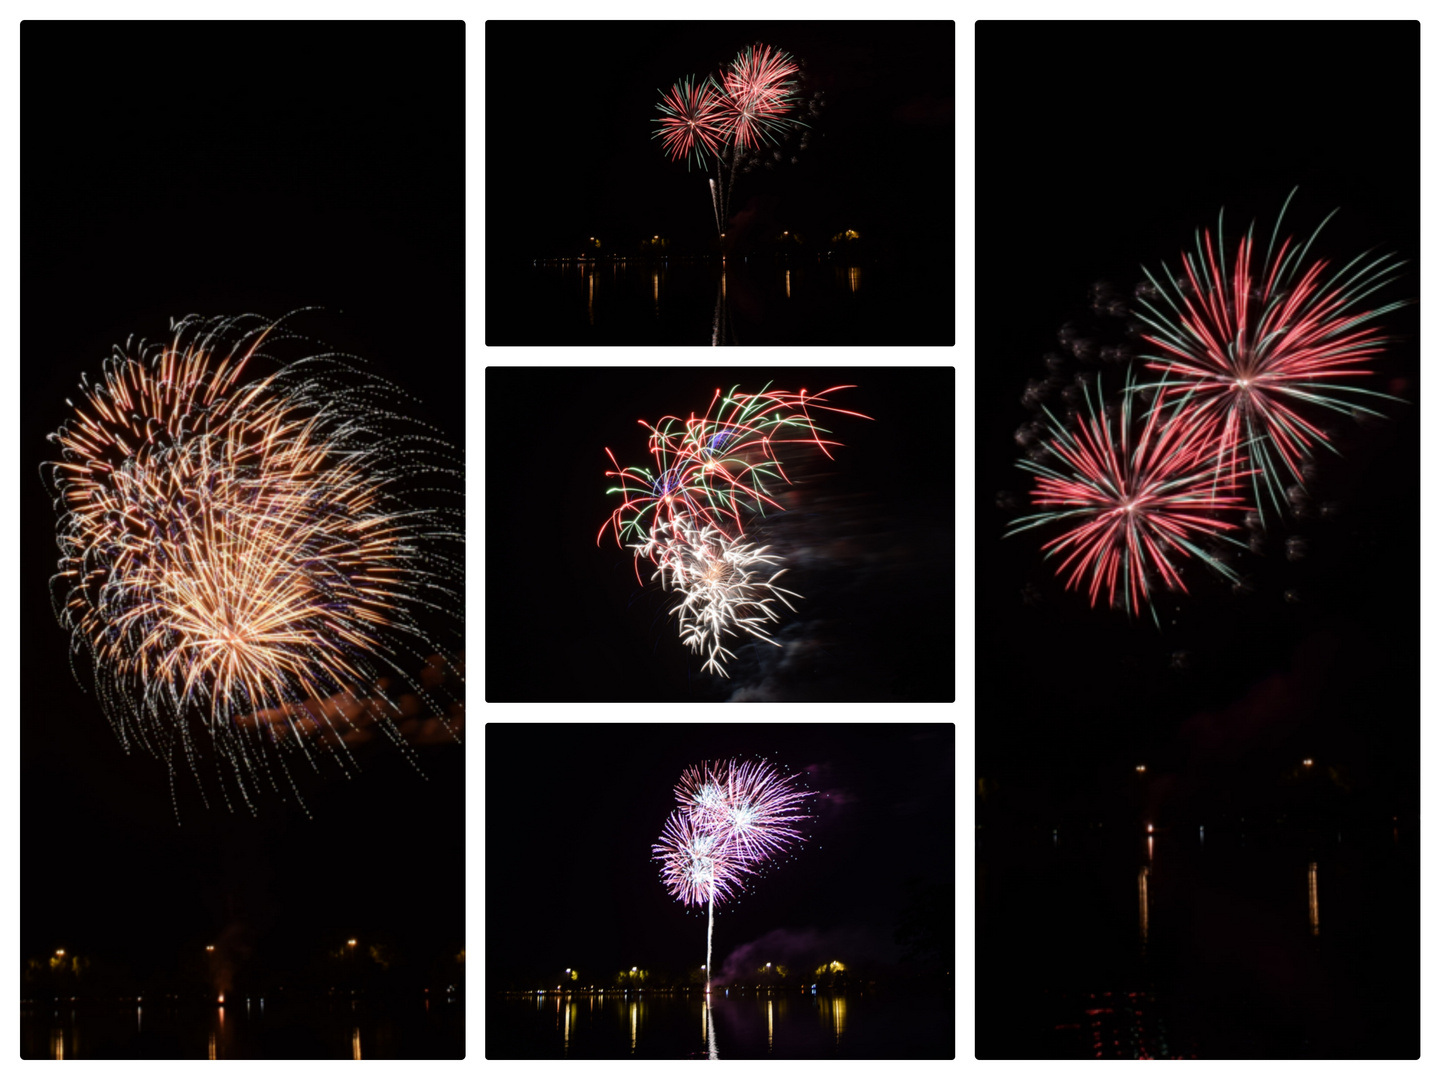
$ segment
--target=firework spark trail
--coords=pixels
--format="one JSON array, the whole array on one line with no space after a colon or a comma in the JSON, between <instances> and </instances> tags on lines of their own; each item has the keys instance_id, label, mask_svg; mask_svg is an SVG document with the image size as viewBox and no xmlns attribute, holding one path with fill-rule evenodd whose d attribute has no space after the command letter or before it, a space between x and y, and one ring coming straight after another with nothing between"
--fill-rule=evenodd
<instances>
[{"instance_id":1,"label":"firework spark trail","mask_svg":"<svg viewBox=\"0 0 1440 1080\"><path fill-rule=\"evenodd\" d=\"M1143 355L1149 369L1161 375L1155 407L1217 434L1231 473L1251 466L1257 507L1263 513L1265 501L1282 510L1283 471L1303 485L1301 468L1317 443L1333 450L1323 431L1302 414L1308 407L1380 416L1355 399L1393 397L1331 380L1373 374L1367 367L1389 340L1369 322L1404 305L1401 301L1366 310L1361 301L1389 283L1402 263L1389 256L1360 255L1326 277L1327 261L1304 262L1329 215L1301 248L1288 238L1274 250L1290 193L1276 223L1258 275L1250 274L1255 251L1254 223L1240 241L1232 267L1226 268L1222 213L1215 243L1208 230L1197 236L1195 255L1185 253L1179 280L1164 264L1165 284L1146 271L1159 303L1142 296L1136 314L1152 331L1141 336L1161 352Z\"/></svg>"},{"instance_id":2,"label":"firework spark trail","mask_svg":"<svg viewBox=\"0 0 1440 1080\"><path fill-rule=\"evenodd\" d=\"M722 224L715 180L710 178L709 184L717 231L723 234L723 224Z\"/></svg>"},{"instance_id":3,"label":"firework spark trail","mask_svg":"<svg viewBox=\"0 0 1440 1080\"><path fill-rule=\"evenodd\" d=\"M767 573L781 561L743 538L747 518L784 508L766 486L790 481L777 452L790 445L811 444L828 456L837 442L824 438L811 412L828 412L869 419L860 413L829 406L827 395L851 386L832 387L818 394L770 390L768 386L756 394L716 392L703 417L665 417L655 426L639 421L649 431L648 448L657 468L621 468L609 448L605 450L615 468L605 474L621 482L606 493L623 495L623 501L597 533L597 546L607 530L634 553L636 580L644 585L638 565L643 558L657 567L651 578L682 595L670 614L679 616L680 637L693 651L707 654L703 669L728 678L722 662L735 656L723 644L725 637L745 633L780 647L762 627L779 619L778 604L795 610L787 598L800 595L775 584L785 568Z\"/></svg>"},{"instance_id":4,"label":"firework spark trail","mask_svg":"<svg viewBox=\"0 0 1440 1080\"><path fill-rule=\"evenodd\" d=\"M455 611L462 564L445 550L464 541L457 514L418 504L422 484L446 485L459 476L449 447L429 434L386 434L402 418L385 407L398 389L357 371L334 355L309 357L252 379L249 371L269 361L259 347L295 338L259 316L205 320L193 316L175 323L171 342L114 349L97 383L82 379L83 397L72 418L51 436L63 459L47 466L58 516L59 572L52 580L58 619L71 633L74 654L88 653L101 705L126 750L135 742L167 763L173 795L177 748L198 780L202 753L194 723L231 767L231 781L254 812L253 790L264 778L279 793L276 769L301 798L281 751L297 749L314 768L308 738L342 747L345 707L360 695L380 703L382 729L403 749L393 719L403 713L383 680L406 679L405 664L437 652L413 621L417 610ZM266 726L246 721L275 710L285 719ZM418 686L419 697L443 718L445 712Z\"/></svg>"},{"instance_id":5,"label":"firework spark trail","mask_svg":"<svg viewBox=\"0 0 1440 1080\"><path fill-rule=\"evenodd\" d=\"M1193 556L1233 582L1235 571L1199 545L1199 539L1239 541L1224 535L1239 526L1218 515L1243 509L1243 497L1233 494L1247 472L1233 466L1216 432L1168 420L1159 409L1148 412L1136 438L1130 408L1134 387L1128 385L1120 400L1117 421L1113 427L1097 386L1094 397L1086 387L1087 416L1071 432L1046 411L1050 426L1046 460L1019 463L1037 476L1031 502L1045 510L1014 521L1009 535L1041 526L1067 525L1069 530L1041 546L1048 556L1065 555L1055 573L1070 571L1067 590L1089 574L1089 600L1095 607L1104 593L1109 604L1136 615L1144 602L1159 625L1152 598L1152 577L1171 590L1187 592L1176 561Z\"/></svg>"},{"instance_id":6,"label":"firework spark trail","mask_svg":"<svg viewBox=\"0 0 1440 1080\"><path fill-rule=\"evenodd\" d=\"M735 759L686 768L675 788L678 808L667 818L660 841L652 849L661 866L661 878L671 895L686 905L708 905L706 972L706 995L710 993L715 902L731 900L744 886L745 877L759 871L764 863L783 854L806 837L794 826L814 816L806 812L812 793L795 783L801 774L786 776L767 762Z\"/></svg>"}]
</instances>

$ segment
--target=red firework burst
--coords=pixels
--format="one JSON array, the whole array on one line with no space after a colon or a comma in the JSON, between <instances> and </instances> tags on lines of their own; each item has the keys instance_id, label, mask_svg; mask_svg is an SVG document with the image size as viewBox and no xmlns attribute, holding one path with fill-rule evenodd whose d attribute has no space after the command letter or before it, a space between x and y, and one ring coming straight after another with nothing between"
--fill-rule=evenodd
<instances>
[{"instance_id":1,"label":"red firework burst","mask_svg":"<svg viewBox=\"0 0 1440 1080\"><path fill-rule=\"evenodd\" d=\"M765 45L748 47L733 60L723 76L727 122L738 148L747 149L757 146L783 127L786 114L793 108L796 84L790 77L798 73L799 67L787 53Z\"/></svg>"},{"instance_id":2,"label":"red firework burst","mask_svg":"<svg viewBox=\"0 0 1440 1080\"><path fill-rule=\"evenodd\" d=\"M686 77L675 84L656 106L664 114L656 120L661 126L653 135L661 137L663 147L673 161L690 158L704 167L706 153L718 156L728 138L729 112L722 93L710 79L697 83Z\"/></svg>"},{"instance_id":3,"label":"red firework burst","mask_svg":"<svg viewBox=\"0 0 1440 1080\"><path fill-rule=\"evenodd\" d=\"M1170 290L1150 277L1169 315L1143 297L1137 314L1153 331L1142 336L1161 353L1145 356L1148 369L1161 374L1159 405L1182 409L1187 423L1215 435L1232 475L1253 461L1258 495L1262 480L1274 504L1287 481L1279 466L1296 482L1315 444L1329 445L1323 432L1301 412L1315 408L1376 414L1352 400L1360 396L1385 396L1329 380L1372 374L1366 365L1382 352L1387 339L1378 327L1363 325L1401 305L1397 303L1366 311L1359 301L1384 285L1399 263L1386 256L1367 261L1363 255L1326 277L1327 261L1319 260L1300 271L1312 240L1296 251L1288 237L1271 259L1278 222L1258 278L1252 278L1253 228L1241 241L1229 274L1225 267L1222 232L1218 246L1207 229L1194 255L1185 254L1183 279L1169 278Z\"/></svg>"},{"instance_id":4,"label":"red firework burst","mask_svg":"<svg viewBox=\"0 0 1440 1080\"><path fill-rule=\"evenodd\" d=\"M1234 493L1246 471L1221 468L1222 450L1218 435L1203 425L1196 426L1152 408L1134 439L1129 404L1134 387L1126 387L1115 426L1103 408L1086 393L1089 414L1072 432L1054 421L1046 447L1054 460L1020 463L1037 476L1031 502L1044 510L1015 522L1010 534L1058 522L1072 527L1041 547L1048 555L1065 555L1056 575L1068 573L1067 590L1089 574L1089 599L1094 607L1104 593L1110 605L1137 614L1143 601L1153 609L1152 577L1171 590L1186 592L1177 562L1192 555L1233 581L1235 572L1198 544L1199 539L1221 539L1238 525L1216 515L1243 509L1243 498Z\"/></svg>"}]
</instances>

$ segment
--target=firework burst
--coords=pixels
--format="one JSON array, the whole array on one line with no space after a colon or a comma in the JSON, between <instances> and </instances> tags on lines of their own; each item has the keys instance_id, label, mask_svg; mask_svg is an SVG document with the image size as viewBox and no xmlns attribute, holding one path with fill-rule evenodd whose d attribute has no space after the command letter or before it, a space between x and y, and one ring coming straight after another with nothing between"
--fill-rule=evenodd
<instances>
[{"instance_id":1,"label":"firework burst","mask_svg":"<svg viewBox=\"0 0 1440 1080\"><path fill-rule=\"evenodd\" d=\"M1161 410L1151 410L1136 430L1131 415L1134 386L1125 387L1114 423L1101 401L1099 384L1084 391L1088 414L1070 431L1045 410L1051 425L1038 460L1021 460L1020 465L1038 477L1030 499L1042 512L1013 521L1010 535L1037 527L1063 525L1068 530L1041 546L1047 557L1063 556L1056 575L1068 573L1067 589L1089 576L1088 596L1094 607L1104 595L1109 605L1136 615L1144 603L1159 625L1153 602L1154 585L1187 592L1178 564L1193 556L1233 582L1236 573L1200 543L1224 539L1239 547L1243 546L1225 534L1239 527L1221 515L1243 509L1243 498L1235 493L1247 471L1237 468L1214 431L1163 420Z\"/></svg>"},{"instance_id":2,"label":"firework burst","mask_svg":"<svg viewBox=\"0 0 1440 1080\"><path fill-rule=\"evenodd\" d=\"M722 104L730 136L740 150L755 149L763 142L774 142L776 136L801 122L789 115L795 110L798 85L793 77L799 73L799 67L787 53L767 45L755 45L747 48L734 59L723 74L724 97Z\"/></svg>"},{"instance_id":3,"label":"firework burst","mask_svg":"<svg viewBox=\"0 0 1440 1080\"><path fill-rule=\"evenodd\" d=\"M606 493L625 496L598 535L611 528L619 544L636 537L649 540L661 522L686 518L697 526L709 524L731 539L743 533L745 518L784 508L769 492L769 485L789 481L778 455L788 446L813 445L827 455L840 443L823 437L829 432L814 421L821 412L869 419L862 414L830 406L828 395L853 386L836 386L817 393L771 390L768 386L755 394L740 393L736 387L724 396L718 389L703 416L664 417L656 424L638 421L649 433L647 445L656 467L621 468L607 449L615 469L604 474L621 482Z\"/></svg>"},{"instance_id":4,"label":"firework burst","mask_svg":"<svg viewBox=\"0 0 1440 1080\"><path fill-rule=\"evenodd\" d=\"M806 837L794 826L812 817L806 810L810 792L795 785L801 774L786 776L766 761L732 760L717 768L713 774L723 795L718 804L705 805L704 798L696 798L693 813L716 816L716 828L723 832L748 864L755 865L785 853L792 844L802 842Z\"/></svg>"},{"instance_id":5,"label":"firework burst","mask_svg":"<svg viewBox=\"0 0 1440 1080\"><path fill-rule=\"evenodd\" d=\"M659 564L653 576L660 579L664 587L680 593L682 600L669 614L678 615L680 639L695 652L707 655L702 668L728 678L722 661L735 655L723 645L724 638L744 633L779 647L766 633L763 625L780 620L777 603L795 611L786 596L801 599L799 594L774 584L785 572L784 566L765 576L765 572L781 561L744 540L731 540L710 524L693 529L686 518L679 517L661 524L645 545L633 545Z\"/></svg>"},{"instance_id":6,"label":"firework burst","mask_svg":"<svg viewBox=\"0 0 1440 1080\"><path fill-rule=\"evenodd\" d=\"M794 610L787 597L800 596L775 584L784 571L778 557L744 539L749 518L784 508L766 486L789 481L777 453L791 445L810 444L828 456L837 443L824 437L814 418L823 411L866 418L826 404L829 394L849 387L834 387L817 394L769 390L768 386L757 394L716 392L704 417L665 417L655 426L639 421L650 433L648 444L656 468L620 468L609 448L605 450L615 468L605 474L621 481L607 493L623 495L623 501L597 533L597 545L608 529L634 553L636 580L643 584L639 564L646 559L656 567L651 577L682 596L670 613L679 617L681 639L694 651L707 655L703 669L727 677L722 661L735 658L722 642L742 632L778 646L762 627L779 619L779 604Z\"/></svg>"},{"instance_id":7,"label":"firework burst","mask_svg":"<svg viewBox=\"0 0 1440 1080\"><path fill-rule=\"evenodd\" d=\"M1387 396L1335 380L1373 374L1368 367L1389 340L1371 322L1401 306L1403 301L1366 309L1365 300L1393 280L1401 263L1390 256L1362 255L1330 273L1327 260L1305 261L1328 216L1302 247L1287 238L1276 248L1284 206L1256 274L1252 272L1256 250L1253 223L1240 242L1231 265L1226 266L1222 213L1215 243L1208 230L1197 236L1195 254L1185 254L1179 278L1163 265L1164 281L1146 271L1156 299L1140 296L1136 314L1150 329L1143 339L1160 351L1142 357L1160 378L1155 408L1179 414L1181 423L1216 434L1231 475L1248 468L1252 474L1257 507L1262 513L1265 501L1281 509L1283 489L1292 482L1304 484L1301 469L1317 444L1332 449L1323 431L1306 414L1315 410L1381 415L1360 402Z\"/></svg>"},{"instance_id":8,"label":"firework burst","mask_svg":"<svg viewBox=\"0 0 1440 1080\"><path fill-rule=\"evenodd\" d=\"M296 338L258 316L205 320L193 316L175 323L170 341L115 349L97 382L85 381L73 415L50 437L62 459L47 466L58 517L59 571L51 581L58 619L71 632L73 654L89 656L96 693L123 746L138 744L167 763L172 787L181 756L197 778L208 745L251 810L258 785L297 787L281 751L297 751L313 766L312 741L333 748L345 768L343 738L361 701L402 748L394 718L404 715L392 689L414 664L437 652L414 620L421 611L455 611L462 563L448 551L464 541L458 513L432 508L415 498L422 488L451 486L460 474L447 445L425 433L391 434L404 420L387 407L397 390L328 354L276 367L260 348ZM417 686L419 695L442 719L447 711Z\"/></svg>"},{"instance_id":9,"label":"firework burst","mask_svg":"<svg viewBox=\"0 0 1440 1080\"><path fill-rule=\"evenodd\" d=\"M663 114L654 121L661 126L651 136L661 138L662 147L673 161L685 160L706 169L707 155L718 158L730 134L729 112L722 93L710 78L698 83L688 77L677 82L655 107Z\"/></svg>"},{"instance_id":10,"label":"firework burst","mask_svg":"<svg viewBox=\"0 0 1440 1080\"><path fill-rule=\"evenodd\" d=\"M708 906L706 992L710 990L715 902L733 899L744 886L745 878L805 838L795 826L813 816L807 812L811 792L795 783L800 775L786 776L766 762L734 759L686 768L674 790L678 805L667 820L659 843L653 845L654 858L661 864L661 880L673 896L687 906Z\"/></svg>"},{"instance_id":11,"label":"firework burst","mask_svg":"<svg viewBox=\"0 0 1440 1080\"><path fill-rule=\"evenodd\" d=\"M765 144L775 144L792 131L809 127L796 115L801 111L800 66L787 52L758 43L741 51L720 73L698 82L692 78L680 79L656 106L662 115L653 121L661 125L652 133L672 161L687 160L687 169L695 165L707 170L712 157L716 166L716 178L709 181L717 231L723 238L737 166ZM818 98L809 104L811 116L818 110Z\"/></svg>"},{"instance_id":12,"label":"firework burst","mask_svg":"<svg viewBox=\"0 0 1440 1080\"><path fill-rule=\"evenodd\" d=\"M735 847L721 834L698 825L689 814L678 809L673 811L663 827L660 839L652 848L655 858L661 864L661 877L671 895L687 906L704 906L714 900L724 903L734 898L743 888L744 861Z\"/></svg>"}]
</instances>

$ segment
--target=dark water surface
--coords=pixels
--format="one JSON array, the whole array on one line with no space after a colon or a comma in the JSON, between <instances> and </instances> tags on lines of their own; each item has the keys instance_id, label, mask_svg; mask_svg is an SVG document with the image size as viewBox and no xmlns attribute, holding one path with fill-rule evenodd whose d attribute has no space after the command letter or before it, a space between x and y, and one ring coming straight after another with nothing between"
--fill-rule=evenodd
<instances>
[{"instance_id":1,"label":"dark water surface","mask_svg":"<svg viewBox=\"0 0 1440 1080\"><path fill-rule=\"evenodd\" d=\"M722 264L717 260L526 262L488 280L487 345L593 344L598 345L695 345L954 344L954 277L905 264L845 265L811 259L782 260L737 257Z\"/></svg>"},{"instance_id":2,"label":"dark water surface","mask_svg":"<svg viewBox=\"0 0 1440 1080\"><path fill-rule=\"evenodd\" d=\"M496 996L487 1001L486 1058L777 1058L781 1059L866 1058L948 1059L954 1057L954 997L949 994L892 996L879 993L717 992L707 1014L702 993Z\"/></svg>"},{"instance_id":3,"label":"dark water surface","mask_svg":"<svg viewBox=\"0 0 1440 1080\"><path fill-rule=\"evenodd\" d=\"M223 1008L148 1002L21 1005L21 1057L25 1059L457 1059L465 1056L463 1001L438 999L383 1003L336 1001L289 1001L259 998L229 1002Z\"/></svg>"},{"instance_id":4,"label":"dark water surface","mask_svg":"<svg viewBox=\"0 0 1440 1080\"><path fill-rule=\"evenodd\" d=\"M1108 837L1098 828L1007 834L978 833L976 916L976 1045L979 1058L1152 1057L1251 1058L1415 1058L1419 1052L1419 862L1416 830L1394 828L1252 833L1211 829L1202 841L1200 826Z\"/></svg>"}]
</instances>

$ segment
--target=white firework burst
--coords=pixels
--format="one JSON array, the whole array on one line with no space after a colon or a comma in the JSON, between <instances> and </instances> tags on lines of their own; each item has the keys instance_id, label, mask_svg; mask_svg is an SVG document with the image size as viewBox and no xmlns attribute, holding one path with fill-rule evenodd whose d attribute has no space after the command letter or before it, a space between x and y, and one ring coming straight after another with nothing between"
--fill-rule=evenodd
<instances>
[{"instance_id":1,"label":"white firework burst","mask_svg":"<svg viewBox=\"0 0 1440 1080\"><path fill-rule=\"evenodd\" d=\"M733 539L712 525L694 526L687 517L680 516L657 527L645 544L631 545L634 550L659 563L653 578L659 578L663 586L681 593L681 601L669 614L678 615L681 640L693 651L707 656L703 668L728 678L722 661L736 657L723 643L726 638L747 634L780 647L765 631L764 625L779 620L778 604L796 610L786 597L801 599L800 594L774 584L786 571L778 556L767 554L769 546L758 547L748 541Z\"/></svg>"}]
</instances>

